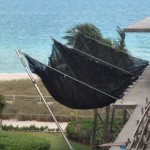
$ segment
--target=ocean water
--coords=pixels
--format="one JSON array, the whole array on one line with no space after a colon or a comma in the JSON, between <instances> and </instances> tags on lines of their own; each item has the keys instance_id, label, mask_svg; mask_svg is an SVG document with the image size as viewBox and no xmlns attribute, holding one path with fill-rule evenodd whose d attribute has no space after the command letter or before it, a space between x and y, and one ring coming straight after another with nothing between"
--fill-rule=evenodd
<instances>
[{"instance_id":1,"label":"ocean water","mask_svg":"<svg viewBox=\"0 0 150 150\"><path fill-rule=\"evenodd\" d=\"M46 64L51 51L52 42L50 38L51 36L57 40L65 44L66 41L62 38L67 30L77 24L82 23L91 23L98 27L101 31L103 36L107 38L116 39L117 37L116 26L123 28L132 23L139 20L150 16L150 0L110 0L112 1L106 0L0 0L0 73L21 73L25 71L16 54L15 49L18 49L26 53L40 61ZM131 54L137 57L148 60L150 61L150 33L126 33L126 43L127 47Z\"/></svg>"}]
</instances>

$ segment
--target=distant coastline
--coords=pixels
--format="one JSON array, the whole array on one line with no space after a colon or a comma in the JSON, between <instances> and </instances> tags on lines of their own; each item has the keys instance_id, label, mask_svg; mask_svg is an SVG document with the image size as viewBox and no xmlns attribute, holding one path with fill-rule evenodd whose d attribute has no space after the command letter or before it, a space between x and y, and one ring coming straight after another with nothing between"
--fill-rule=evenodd
<instances>
[{"instance_id":1,"label":"distant coastline","mask_svg":"<svg viewBox=\"0 0 150 150\"><path fill-rule=\"evenodd\" d=\"M5 81L18 80L25 80L30 79L27 73L0 73L0 81ZM34 79L38 80L39 78L39 77L33 74Z\"/></svg>"}]
</instances>

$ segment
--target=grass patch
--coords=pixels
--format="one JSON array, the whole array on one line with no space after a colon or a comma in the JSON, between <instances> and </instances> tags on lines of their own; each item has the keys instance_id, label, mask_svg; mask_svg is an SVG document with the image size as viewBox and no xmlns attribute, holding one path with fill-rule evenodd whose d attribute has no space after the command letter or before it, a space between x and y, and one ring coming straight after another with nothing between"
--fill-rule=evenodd
<instances>
[{"instance_id":1,"label":"grass patch","mask_svg":"<svg viewBox=\"0 0 150 150\"><path fill-rule=\"evenodd\" d=\"M51 147L50 141L39 136L36 136L32 134L24 133L8 132L1 132L0 137L0 149L5 150L50 150L50 145Z\"/></svg>"},{"instance_id":2,"label":"grass patch","mask_svg":"<svg viewBox=\"0 0 150 150\"><path fill-rule=\"evenodd\" d=\"M51 145L50 150L70 150L68 146L64 140L61 134L59 133L43 133L39 132L27 133L9 132L2 132L0 135L0 143L4 142L3 141L2 137L6 137L7 135L14 136L19 136L17 137L24 135L24 142L26 143L25 139L30 138L32 137L32 141L36 138L37 138L48 141L48 142L52 144ZM72 142L71 143L72 147L76 150L89 150L92 149L88 146L75 142L70 141ZM18 149L21 150L31 150L29 149ZM13 150L19 150L17 149L10 149ZM39 149L42 150L47 150L45 149ZM17 142L17 143L21 143L19 142L21 141ZM2 150L6 150L8 149L4 149ZM40 145L40 140L39 143ZM12 144L14 143L9 143ZM35 148L34 150L36 150Z\"/></svg>"},{"instance_id":3,"label":"grass patch","mask_svg":"<svg viewBox=\"0 0 150 150\"><path fill-rule=\"evenodd\" d=\"M30 79L29 81L28 79L26 80L20 80L4 81L0 81L0 93L3 95L37 95L37 92ZM38 86L39 86L41 91L43 94L44 95L49 95L48 91L46 89L43 84L40 80L37 80L36 82Z\"/></svg>"},{"instance_id":4,"label":"grass patch","mask_svg":"<svg viewBox=\"0 0 150 150\"><path fill-rule=\"evenodd\" d=\"M24 101L20 99L20 100L15 101L12 103L6 103L6 104L3 111L3 119L10 119L14 118L21 121L29 120L46 121L53 121L53 119L51 115L49 113L44 103L40 103L36 101ZM65 122L76 121L85 119L89 118L93 118L93 110L87 109L89 110L79 110L71 109L67 107L60 104L54 100L52 104L49 105L52 111L56 118L59 122ZM116 118L122 118L123 114L123 110L116 110L115 115ZM101 115L101 117L105 118L105 108L100 108L99 111ZM111 118L111 114L110 112L110 116ZM111 113L111 110L110 111Z\"/></svg>"},{"instance_id":5,"label":"grass patch","mask_svg":"<svg viewBox=\"0 0 150 150\"><path fill-rule=\"evenodd\" d=\"M59 133L34 133L32 134L37 135L46 139L50 141L51 143L51 150L70 150L68 147L68 146L64 140L61 134ZM70 141L71 144L74 150L91 150L90 146L89 146L79 143L72 141Z\"/></svg>"},{"instance_id":6,"label":"grass patch","mask_svg":"<svg viewBox=\"0 0 150 150\"><path fill-rule=\"evenodd\" d=\"M28 120L46 121L53 121L53 119L52 117L47 110L44 104L43 103L39 103L35 101L25 101L19 100L21 101L15 101L12 103L6 103L5 107L3 111L3 119L10 119L14 118L21 121ZM50 105L50 107L55 116L58 121L62 122L66 122L74 120L79 120L83 119L87 117L93 117L93 111L91 110L74 110L66 107L56 102L54 102L54 103Z\"/></svg>"}]
</instances>

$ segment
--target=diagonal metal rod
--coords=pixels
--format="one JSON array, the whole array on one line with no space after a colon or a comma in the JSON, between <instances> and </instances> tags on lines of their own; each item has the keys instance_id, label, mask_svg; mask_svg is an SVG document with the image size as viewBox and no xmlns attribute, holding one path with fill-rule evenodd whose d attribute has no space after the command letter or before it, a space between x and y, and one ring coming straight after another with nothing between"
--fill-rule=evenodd
<instances>
[{"instance_id":1,"label":"diagonal metal rod","mask_svg":"<svg viewBox=\"0 0 150 150\"><path fill-rule=\"evenodd\" d=\"M20 51L16 49L16 52L20 60L29 76L37 91L41 97L41 98L46 106L49 112L53 118L62 135L64 138L70 149L70 150L74 150L73 149L70 143L66 137L60 125L56 119L54 115L51 110L42 94L37 85L31 73L31 72L27 66L24 60L23 59Z\"/></svg>"},{"instance_id":2,"label":"diagonal metal rod","mask_svg":"<svg viewBox=\"0 0 150 150\"><path fill-rule=\"evenodd\" d=\"M97 110L97 114L100 120L107 131L108 132L111 139L112 141L113 137L111 131L109 129L108 125L106 125L106 124L103 120L99 112Z\"/></svg>"}]
</instances>

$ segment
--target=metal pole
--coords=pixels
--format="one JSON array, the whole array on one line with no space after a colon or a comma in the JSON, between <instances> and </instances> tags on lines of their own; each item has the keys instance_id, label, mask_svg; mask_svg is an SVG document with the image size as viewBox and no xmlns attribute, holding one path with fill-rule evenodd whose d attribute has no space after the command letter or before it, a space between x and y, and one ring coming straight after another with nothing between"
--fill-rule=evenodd
<instances>
[{"instance_id":1,"label":"metal pole","mask_svg":"<svg viewBox=\"0 0 150 150\"><path fill-rule=\"evenodd\" d=\"M111 121L110 128L110 132L112 132L113 125L115 112L116 109L113 105L112 112Z\"/></svg>"},{"instance_id":2,"label":"metal pole","mask_svg":"<svg viewBox=\"0 0 150 150\"><path fill-rule=\"evenodd\" d=\"M126 118L127 114L126 112L126 108L124 108L123 111L123 126L126 122Z\"/></svg>"},{"instance_id":3,"label":"metal pole","mask_svg":"<svg viewBox=\"0 0 150 150\"><path fill-rule=\"evenodd\" d=\"M62 135L64 138L70 149L70 150L74 150L73 149L71 145L65 135L60 125L53 114L45 99L42 94L37 85L32 75L30 70L28 68L25 62L23 61L22 56L20 51L16 49L16 52L20 60L29 76L37 91L41 97L41 98L46 106L49 112L53 118Z\"/></svg>"},{"instance_id":4,"label":"metal pole","mask_svg":"<svg viewBox=\"0 0 150 150\"><path fill-rule=\"evenodd\" d=\"M92 150L95 150L95 145L96 137L97 123L97 109L94 109L94 114L93 127L92 133L91 142Z\"/></svg>"},{"instance_id":5,"label":"metal pole","mask_svg":"<svg viewBox=\"0 0 150 150\"><path fill-rule=\"evenodd\" d=\"M109 115L110 106L108 106L110 105L106 106L106 110L105 119L105 124L106 126L104 130L104 143L106 143L110 141L108 135L108 130L107 126L108 128ZM103 148L106 150L107 150L107 148Z\"/></svg>"}]
</instances>

